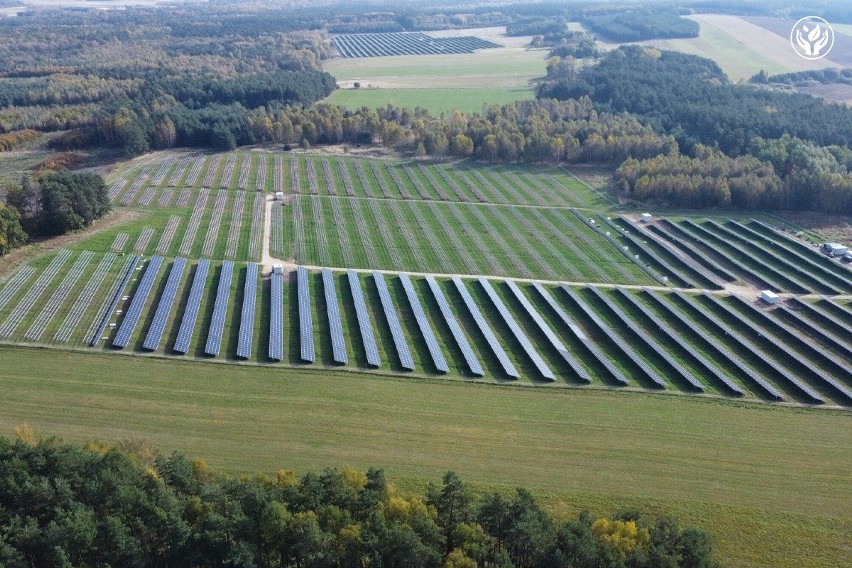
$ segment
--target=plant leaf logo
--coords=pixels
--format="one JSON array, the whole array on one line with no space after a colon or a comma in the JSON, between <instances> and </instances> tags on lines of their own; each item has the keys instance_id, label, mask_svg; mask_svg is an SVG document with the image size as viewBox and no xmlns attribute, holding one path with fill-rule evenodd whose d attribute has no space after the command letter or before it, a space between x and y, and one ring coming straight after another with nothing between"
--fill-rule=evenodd
<instances>
[{"instance_id":1,"label":"plant leaf logo","mask_svg":"<svg viewBox=\"0 0 852 568\"><path fill-rule=\"evenodd\" d=\"M799 20L792 28L790 38L792 47L797 54L805 59L816 60L824 57L830 52L834 42L834 31L826 20L816 16L808 16Z\"/></svg>"}]
</instances>

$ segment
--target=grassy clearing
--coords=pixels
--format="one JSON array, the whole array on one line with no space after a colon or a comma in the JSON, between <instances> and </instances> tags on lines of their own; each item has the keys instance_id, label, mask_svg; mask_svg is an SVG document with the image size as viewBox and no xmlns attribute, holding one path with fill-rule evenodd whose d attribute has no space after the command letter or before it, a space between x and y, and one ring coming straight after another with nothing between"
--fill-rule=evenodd
<instances>
[{"instance_id":1,"label":"grassy clearing","mask_svg":"<svg viewBox=\"0 0 852 568\"><path fill-rule=\"evenodd\" d=\"M533 98L533 92L530 87L486 88L488 87L455 89L447 87L432 88L427 86L422 88L349 88L336 90L327 100L327 102L354 109L364 106L371 108L385 107L389 104L395 106L416 108L421 107L436 115L457 110L467 113L481 113L483 104L495 104L500 105Z\"/></svg>"},{"instance_id":2,"label":"grassy clearing","mask_svg":"<svg viewBox=\"0 0 852 568\"><path fill-rule=\"evenodd\" d=\"M603 513L629 506L675 514L712 532L726 566L828 567L848 563L852 493L846 473L851 469L850 414L647 394L621 395L604 391L507 388L433 380L398 380L379 376L286 368L241 367L13 348L0 349L1 430L9 435L14 425L27 422L43 435L60 435L70 441L142 437L166 452L176 449L202 457L225 472L248 474L287 466L301 472L328 466L383 467L406 487L420 487L451 467L480 489L508 490L515 485L530 487L557 513L568 516L585 507Z\"/></svg>"}]
</instances>

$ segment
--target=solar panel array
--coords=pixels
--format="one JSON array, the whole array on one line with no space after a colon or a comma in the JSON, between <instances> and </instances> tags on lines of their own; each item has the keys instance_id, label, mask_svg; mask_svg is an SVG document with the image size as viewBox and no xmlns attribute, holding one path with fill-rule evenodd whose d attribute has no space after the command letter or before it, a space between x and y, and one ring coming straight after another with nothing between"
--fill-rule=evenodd
<instances>
[{"instance_id":1,"label":"solar panel array","mask_svg":"<svg viewBox=\"0 0 852 568\"><path fill-rule=\"evenodd\" d=\"M73 304L62 323L59 327L54 336L54 341L65 342L69 340L82 318L85 312L90 306L95 295L102 285L107 273L117 257L117 255L110 253L106 253L101 260L96 269L76 298Z\"/></svg>"},{"instance_id":2,"label":"solar panel array","mask_svg":"<svg viewBox=\"0 0 852 568\"><path fill-rule=\"evenodd\" d=\"M364 298L360 280L358 273L353 270L348 270L347 273L348 278L361 336L364 346L367 363L372 366L377 367L381 366L381 360L379 356L375 337Z\"/></svg>"},{"instance_id":3,"label":"solar panel array","mask_svg":"<svg viewBox=\"0 0 852 568\"><path fill-rule=\"evenodd\" d=\"M611 361L600 349L583 331L580 327L562 308L548 291L539 283L533 283L534 288L536 289L550 307L570 330L571 330L584 347L606 370L613 379L620 384L625 386L629 384L628 380L621 370L617 367Z\"/></svg>"},{"instance_id":4,"label":"solar panel array","mask_svg":"<svg viewBox=\"0 0 852 568\"><path fill-rule=\"evenodd\" d=\"M487 279L480 277L478 280L505 323L524 351L530 359L542 377L549 380L555 380L555 376L547 364L532 344L529 339L491 285Z\"/></svg>"},{"instance_id":5,"label":"solar panel array","mask_svg":"<svg viewBox=\"0 0 852 568\"><path fill-rule=\"evenodd\" d=\"M115 289L100 311L100 316L94 321L98 322L89 339L89 346L95 346L100 341L102 334L106 328L126 288L130 281L140 259L140 256L133 256L128 258L124 265L122 275L116 284Z\"/></svg>"},{"instance_id":6,"label":"solar panel array","mask_svg":"<svg viewBox=\"0 0 852 568\"><path fill-rule=\"evenodd\" d=\"M594 324L630 361L643 372L646 377L654 383L657 387L665 389L667 386L663 378L623 339L608 325L604 322L590 306L572 289L566 285L562 285L562 288L572 299Z\"/></svg>"},{"instance_id":7,"label":"solar panel array","mask_svg":"<svg viewBox=\"0 0 852 568\"><path fill-rule=\"evenodd\" d=\"M234 264L232 261L225 261L222 266L217 291L216 299L214 305L214 311L208 334L204 352L208 355L214 356L218 356L220 349L227 311L228 303L230 295L230 289L233 276Z\"/></svg>"},{"instance_id":8,"label":"solar panel array","mask_svg":"<svg viewBox=\"0 0 852 568\"><path fill-rule=\"evenodd\" d=\"M145 339L143 343L143 348L149 350L154 351L158 349L171 311L186 264L186 259L180 257L175 259L168 277L165 288L162 294L154 316L153 322L149 328Z\"/></svg>"},{"instance_id":9,"label":"solar panel array","mask_svg":"<svg viewBox=\"0 0 852 568\"><path fill-rule=\"evenodd\" d=\"M54 291L50 298L26 332L25 337L32 340L39 340L50 322L55 316L89 263L94 256L94 253L90 251L85 251L79 257L60 284Z\"/></svg>"},{"instance_id":10,"label":"solar panel array","mask_svg":"<svg viewBox=\"0 0 852 568\"><path fill-rule=\"evenodd\" d=\"M580 380L587 383L591 383L592 379L588 372L578 360L569 352L567 348L538 311L531 303L524 293L520 289L514 281L509 280L507 283L514 296L520 302L524 309L553 347L566 362Z\"/></svg>"},{"instance_id":11,"label":"solar panel array","mask_svg":"<svg viewBox=\"0 0 852 568\"><path fill-rule=\"evenodd\" d=\"M332 345L333 359L336 363L345 364L348 362L348 358L345 345L345 338L342 325L334 280L334 275L331 269L323 267L322 272L323 285L327 309L327 315L329 323Z\"/></svg>"},{"instance_id":12,"label":"solar panel array","mask_svg":"<svg viewBox=\"0 0 852 568\"><path fill-rule=\"evenodd\" d=\"M26 266L17 273L5 285L0 293L0 308L2 308L23 286L36 271L35 267Z\"/></svg>"},{"instance_id":13,"label":"solar panel array","mask_svg":"<svg viewBox=\"0 0 852 568\"><path fill-rule=\"evenodd\" d=\"M298 305L300 328L300 357L303 362L315 362L315 353L309 284L308 280L309 274L305 267L301 266L297 268L297 285Z\"/></svg>"},{"instance_id":14,"label":"solar panel array","mask_svg":"<svg viewBox=\"0 0 852 568\"><path fill-rule=\"evenodd\" d=\"M382 272L374 271L373 275L387 323L388 323L399 359L401 367L404 369L413 371L415 368L412 356L404 335Z\"/></svg>"},{"instance_id":15,"label":"solar panel array","mask_svg":"<svg viewBox=\"0 0 852 568\"><path fill-rule=\"evenodd\" d=\"M172 351L184 354L188 351L193 334L197 317L200 307L209 268L209 260L203 259L198 262L186 306L176 340Z\"/></svg>"},{"instance_id":16,"label":"solar panel array","mask_svg":"<svg viewBox=\"0 0 852 568\"><path fill-rule=\"evenodd\" d=\"M654 291L646 288L645 292L669 315L691 329L693 333L702 338L706 346L710 347L723 357L745 377L758 386L760 390L774 400L779 401L784 399L783 395L724 344L708 333L700 325L696 325L672 306Z\"/></svg>"},{"instance_id":17,"label":"solar panel array","mask_svg":"<svg viewBox=\"0 0 852 568\"><path fill-rule=\"evenodd\" d=\"M139 318L146 303L164 258L158 255L151 258L143 276L120 325L117 333L112 342L112 347L125 348L129 344L132 334L138 322Z\"/></svg>"},{"instance_id":18,"label":"solar panel array","mask_svg":"<svg viewBox=\"0 0 852 568\"><path fill-rule=\"evenodd\" d=\"M590 286L589 290L597 296L622 322L626 327L632 331L640 342L644 344L661 358L676 372L683 378L695 389L699 391L703 391L704 387L698 379L687 369L676 360L660 343L644 330L623 314L620 308L598 289Z\"/></svg>"},{"instance_id":19,"label":"solar panel array","mask_svg":"<svg viewBox=\"0 0 852 568\"><path fill-rule=\"evenodd\" d=\"M631 294L620 288L616 288L618 293L641 312L665 334L667 341L672 341L681 347L693 360L698 362L707 372L721 382L729 389L736 394L740 396L744 394L738 385L732 381L712 362L705 357L697 350L683 339L681 335L644 305Z\"/></svg>"},{"instance_id":20,"label":"solar panel array","mask_svg":"<svg viewBox=\"0 0 852 568\"><path fill-rule=\"evenodd\" d=\"M455 341L461 350L466 363L472 374L479 377L484 376L484 371L466 336L454 315L446 298L433 275L427 275L426 280Z\"/></svg>"},{"instance_id":21,"label":"solar panel array","mask_svg":"<svg viewBox=\"0 0 852 568\"><path fill-rule=\"evenodd\" d=\"M500 343L470 294L462 280L459 276L453 276L452 280L462 298L464 303L495 356L498 360L507 376L517 379L520 375Z\"/></svg>"},{"instance_id":22,"label":"solar panel array","mask_svg":"<svg viewBox=\"0 0 852 568\"><path fill-rule=\"evenodd\" d=\"M444 373L449 373L449 366L441 350L434 332L420 303L409 275L401 273L399 277L421 333L425 341L431 357L437 371Z\"/></svg>"},{"instance_id":23,"label":"solar panel array","mask_svg":"<svg viewBox=\"0 0 852 568\"><path fill-rule=\"evenodd\" d=\"M256 310L256 299L258 272L259 265L255 263L249 263L247 266L246 278L244 286L242 309L239 329L238 342L236 353L237 357L247 359L251 357L254 326L254 321Z\"/></svg>"},{"instance_id":24,"label":"solar panel array","mask_svg":"<svg viewBox=\"0 0 852 568\"><path fill-rule=\"evenodd\" d=\"M284 324L283 305L284 274L273 272L271 276L270 323L268 353L269 360L280 361L284 360L284 337L283 328Z\"/></svg>"},{"instance_id":25,"label":"solar panel array","mask_svg":"<svg viewBox=\"0 0 852 568\"><path fill-rule=\"evenodd\" d=\"M59 272L66 261L71 255L71 251L65 249L56 255L45 270L27 290L25 294L11 312L0 328L0 336L5 337L12 335L25 317L47 289L53 279Z\"/></svg>"}]
</instances>

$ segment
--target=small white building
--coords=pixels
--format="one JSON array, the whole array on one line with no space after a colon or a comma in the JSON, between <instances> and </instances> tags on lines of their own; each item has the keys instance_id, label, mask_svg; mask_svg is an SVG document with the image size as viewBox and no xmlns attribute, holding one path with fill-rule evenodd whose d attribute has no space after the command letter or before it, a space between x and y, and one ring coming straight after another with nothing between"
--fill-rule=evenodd
<instances>
[{"instance_id":1,"label":"small white building","mask_svg":"<svg viewBox=\"0 0 852 568\"><path fill-rule=\"evenodd\" d=\"M833 257L838 257L842 256L849 251L848 247L838 243L830 242L822 245L822 251L827 255Z\"/></svg>"},{"instance_id":2,"label":"small white building","mask_svg":"<svg viewBox=\"0 0 852 568\"><path fill-rule=\"evenodd\" d=\"M283 266L280 264L274 264L272 268L272 272L275 274L283 274Z\"/></svg>"},{"instance_id":3,"label":"small white building","mask_svg":"<svg viewBox=\"0 0 852 568\"><path fill-rule=\"evenodd\" d=\"M653 222L653 218L652 214L648 213L643 213L641 216L641 221L647 223Z\"/></svg>"},{"instance_id":4,"label":"small white building","mask_svg":"<svg viewBox=\"0 0 852 568\"><path fill-rule=\"evenodd\" d=\"M280 191L276 192L275 191L274 198L277 201L283 201L284 199L284 193Z\"/></svg>"},{"instance_id":5,"label":"small white building","mask_svg":"<svg viewBox=\"0 0 852 568\"><path fill-rule=\"evenodd\" d=\"M760 299L768 304L773 305L779 302L779 295L770 290L763 290L760 294Z\"/></svg>"}]
</instances>

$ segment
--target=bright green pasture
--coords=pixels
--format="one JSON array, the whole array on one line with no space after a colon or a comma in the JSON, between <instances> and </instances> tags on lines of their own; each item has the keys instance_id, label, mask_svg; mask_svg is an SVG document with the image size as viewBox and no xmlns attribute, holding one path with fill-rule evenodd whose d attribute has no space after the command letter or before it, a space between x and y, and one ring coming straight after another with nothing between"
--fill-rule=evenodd
<instances>
[{"instance_id":1,"label":"bright green pasture","mask_svg":"<svg viewBox=\"0 0 852 568\"><path fill-rule=\"evenodd\" d=\"M42 435L58 435L69 441L145 439L164 452L176 450L204 458L216 468L232 473L272 472L281 467L305 471L346 465L383 467L406 488L418 488L452 468L477 488L507 491L518 484L529 488L559 516L573 515L584 507L603 514L625 507L670 514L708 529L715 539L719 556L726 566L831 567L849 564L852 443L849 438L852 416L847 412L783 407L676 396L569 389L514 388L428 379L406 379L324 370L311 371L285 367L250 367L6 347L0 349L0 430L10 436L13 426L26 422Z\"/></svg>"},{"instance_id":2,"label":"bright green pasture","mask_svg":"<svg viewBox=\"0 0 852 568\"><path fill-rule=\"evenodd\" d=\"M527 87L504 88L500 89L490 88L402 88L396 89L384 88L338 89L326 101L353 109L365 106L372 109L389 105L414 108L422 107L434 114L458 110L467 113L480 113L484 104L504 104L533 98L533 90Z\"/></svg>"}]
</instances>

